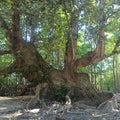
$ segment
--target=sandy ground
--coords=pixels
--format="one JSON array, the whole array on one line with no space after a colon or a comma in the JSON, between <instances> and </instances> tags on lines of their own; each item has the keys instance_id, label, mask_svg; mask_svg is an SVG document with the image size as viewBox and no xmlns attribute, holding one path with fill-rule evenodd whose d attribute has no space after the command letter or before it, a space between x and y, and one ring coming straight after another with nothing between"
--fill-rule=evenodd
<instances>
[{"instance_id":1,"label":"sandy ground","mask_svg":"<svg viewBox=\"0 0 120 120\"><path fill-rule=\"evenodd\" d=\"M47 107L43 109L44 108L35 108L28 111L26 111L25 107L27 103L32 97L33 96L21 96L17 97L0 97L0 120L120 120L120 111L118 110L113 110L112 112L104 113L100 111L93 107L82 105L83 104L77 106L67 105L62 105L58 103L54 103Z\"/></svg>"}]
</instances>

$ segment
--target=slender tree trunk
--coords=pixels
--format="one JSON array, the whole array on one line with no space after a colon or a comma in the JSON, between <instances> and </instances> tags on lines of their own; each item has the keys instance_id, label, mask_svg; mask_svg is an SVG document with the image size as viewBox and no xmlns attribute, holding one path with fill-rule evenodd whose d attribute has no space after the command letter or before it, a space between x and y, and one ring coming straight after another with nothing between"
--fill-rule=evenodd
<instances>
[{"instance_id":1,"label":"slender tree trunk","mask_svg":"<svg viewBox=\"0 0 120 120\"><path fill-rule=\"evenodd\" d=\"M117 85L116 83L117 88L117 92L120 92L120 88L119 84L120 86L119 80L119 76L118 69L119 71L118 66L119 66L118 63L118 55L116 55L115 58L115 65L116 63L115 67L116 65L115 69L116 77L116 81Z\"/></svg>"},{"instance_id":2,"label":"slender tree trunk","mask_svg":"<svg viewBox=\"0 0 120 120\"><path fill-rule=\"evenodd\" d=\"M116 80L115 69L115 56L113 56L113 73L114 85L115 92L117 92L116 84Z\"/></svg>"}]
</instances>

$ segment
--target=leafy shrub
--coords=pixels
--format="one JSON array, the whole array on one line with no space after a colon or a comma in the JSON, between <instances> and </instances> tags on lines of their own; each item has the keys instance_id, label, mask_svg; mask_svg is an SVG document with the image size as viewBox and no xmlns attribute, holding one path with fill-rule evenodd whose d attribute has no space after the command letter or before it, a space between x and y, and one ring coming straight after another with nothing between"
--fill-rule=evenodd
<instances>
[{"instance_id":1,"label":"leafy shrub","mask_svg":"<svg viewBox=\"0 0 120 120\"><path fill-rule=\"evenodd\" d=\"M55 91L53 95L55 99L56 100L62 102L60 101L65 101L65 97L68 92L68 90L69 90L67 85L66 84L62 84L62 85L57 86Z\"/></svg>"}]
</instances>

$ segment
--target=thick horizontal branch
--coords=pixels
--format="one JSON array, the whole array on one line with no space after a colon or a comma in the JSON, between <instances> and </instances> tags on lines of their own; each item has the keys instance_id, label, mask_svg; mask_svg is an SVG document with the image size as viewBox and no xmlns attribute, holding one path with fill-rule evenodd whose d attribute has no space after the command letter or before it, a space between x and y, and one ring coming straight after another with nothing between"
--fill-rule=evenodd
<instances>
[{"instance_id":1,"label":"thick horizontal branch","mask_svg":"<svg viewBox=\"0 0 120 120\"><path fill-rule=\"evenodd\" d=\"M91 51L87 53L79 59L77 59L74 63L74 69L85 67L96 63L101 61L104 60L104 59L109 57L115 54L120 54L120 50L116 51L118 50L115 51L114 49L110 54L106 55L105 54L102 56L96 51Z\"/></svg>"},{"instance_id":2,"label":"thick horizontal branch","mask_svg":"<svg viewBox=\"0 0 120 120\"><path fill-rule=\"evenodd\" d=\"M5 51L0 51L0 55L11 54L13 52L10 50L3 50Z\"/></svg>"},{"instance_id":3,"label":"thick horizontal branch","mask_svg":"<svg viewBox=\"0 0 120 120\"><path fill-rule=\"evenodd\" d=\"M93 64L99 62L107 57L106 55L102 56L102 57L97 55L99 54L95 52L97 51L91 51L89 52L83 56L79 59L77 59L74 63L74 69L85 67Z\"/></svg>"}]
</instances>

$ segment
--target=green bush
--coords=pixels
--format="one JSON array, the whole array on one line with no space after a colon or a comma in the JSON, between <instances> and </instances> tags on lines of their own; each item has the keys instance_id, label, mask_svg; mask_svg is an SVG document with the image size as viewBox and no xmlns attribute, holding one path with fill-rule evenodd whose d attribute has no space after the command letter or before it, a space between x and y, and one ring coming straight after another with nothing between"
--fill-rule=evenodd
<instances>
[{"instance_id":1,"label":"green bush","mask_svg":"<svg viewBox=\"0 0 120 120\"><path fill-rule=\"evenodd\" d=\"M53 95L55 99L56 100L62 102L60 101L65 101L65 97L68 92L68 90L69 90L67 85L66 84L62 84L62 85L57 86L55 91Z\"/></svg>"}]
</instances>

